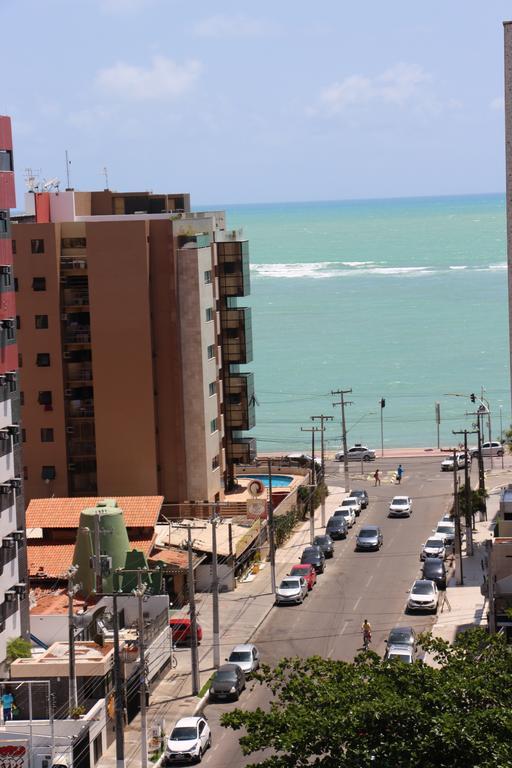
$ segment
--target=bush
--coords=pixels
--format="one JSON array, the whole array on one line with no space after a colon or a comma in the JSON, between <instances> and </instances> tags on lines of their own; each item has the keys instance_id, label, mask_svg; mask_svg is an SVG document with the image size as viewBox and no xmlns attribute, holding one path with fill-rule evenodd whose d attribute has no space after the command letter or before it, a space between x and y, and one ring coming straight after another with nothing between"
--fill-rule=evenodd
<instances>
[{"instance_id":1,"label":"bush","mask_svg":"<svg viewBox=\"0 0 512 768\"><path fill-rule=\"evenodd\" d=\"M9 664L18 658L31 658L31 643L20 637L18 638L12 638L7 641L6 652L6 657Z\"/></svg>"}]
</instances>

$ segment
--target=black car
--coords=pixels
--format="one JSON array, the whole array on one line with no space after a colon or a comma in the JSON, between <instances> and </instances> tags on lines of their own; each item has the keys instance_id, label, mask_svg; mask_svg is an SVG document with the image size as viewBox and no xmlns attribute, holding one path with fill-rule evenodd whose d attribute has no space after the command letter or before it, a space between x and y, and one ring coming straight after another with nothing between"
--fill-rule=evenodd
<instances>
[{"instance_id":1,"label":"black car","mask_svg":"<svg viewBox=\"0 0 512 768\"><path fill-rule=\"evenodd\" d=\"M245 674L238 664L233 664L229 663L220 666L215 673L212 680L209 692L210 699L226 699L231 698L237 701L241 692L245 689L246 683Z\"/></svg>"},{"instance_id":2,"label":"black car","mask_svg":"<svg viewBox=\"0 0 512 768\"><path fill-rule=\"evenodd\" d=\"M435 582L439 590L446 590L447 583L446 580L446 569L444 561L440 558L427 558L423 564L422 575L423 579L427 579Z\"/></svg>"},{"instance_id":3,"label":"black car","mask_svg":"<svg viewBox=\"0 0 512 768\"><path fill-rule=\"evenodd\" d=\"M331 517L328 521L326 526L325 533L333 539L346 539L348 531L348 527L346 521L343 517Z\"/></svg>"},{"instance_id":4,"label":"black car","mask_svg":"<svg viewBox=\"0 0 512 768\"><path fill-rule=\"evenodd\" d=\"M348 495L350 497L354 497L359 499L361 503L361 508L366 509L369 502L369 498L366 490L351 490Z\"/></svg>"},{"instance_id":5,"label":"black car","mask_svg":"<svg viewBox=\"0 0 512 768\"><path fill-rule=\"evenodd\" d=\"M317 573L323 573L325 566L325 556L321 549L317 546L309 546L304 549L300 560L301 564L312 564Z\"/></svg>"},{"instance_id":6,"label":"black car","mask_svg":"<svg viewBox=\"0 0 512 768\"><path fill-rule=\"evenodd\" d=\"M395 645L408 645L416 649L416 632L411 626L399 626L390 630L386 643L388 646Z\"/></svg>"},{"instance_id":7,"label":"black car","mask_svg":"<svg viewBox=\"0 0 512 768\"><path fill-rule=\"evenodd\" d=\"M333 540L329 534L315 536L313 544L320 547L320 548L324 554L325 558L332 558L334 554L334 544Z\"/></svg>"}]
</instances>

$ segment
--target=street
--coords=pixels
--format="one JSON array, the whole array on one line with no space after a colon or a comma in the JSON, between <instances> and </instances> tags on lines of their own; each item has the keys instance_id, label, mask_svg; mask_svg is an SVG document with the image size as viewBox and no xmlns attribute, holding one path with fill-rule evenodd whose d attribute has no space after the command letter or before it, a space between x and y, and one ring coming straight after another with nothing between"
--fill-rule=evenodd
<instances>
[{"instance_id":1,"label":"street","mask_svg":"<svg viewBox=\"0 0 512 768\"><path fill-rule=\"evenodd\" d=\"M284 656L319 656L350 661L362 647L361 624L366 617L370 622L373 630L371 649L382 655L385 649L385 640L391 628L400 624L413 626L417 631L430 630L435 618L427 614L409 616L403 613L408 591L420 571L419 549L448 508L453 488L453 473L440 471L441 458L425 456L404 461L405 474L401 486L389 483L390 473L394 473L398 463L395 459L381 460L364 465L366 476L370 479L377 466L381 469L382 485L374 488L372 479L360 480L360 463L350 463L351 487L367 488L370 498L369 506L361 514L346 540L336 542L334 558L327 561L325 573L319 576L317 583L303 605L274 608L253 638L265 663L272 665ZM213 703L204 708L212 730L212 749L204 756L203 765L219 768L242 766L255 761L256 756L243 758L238 743L239 733L224 729L219 724L220 715L235 708L236 703ZM354 552L355 533L365 522L381 525L385 544L379 552ZM393 495L402 493L413 498L413 514L409 519L387 519L388 506ZM269 696L266 689L250 683L238 702L241 707L251 709L268 704ZM326 466L326 481L329 486L343 486L343 465L330 461ZM290 547L289 558L290 566L299 561L302 547Z\"/></svg>"}]
</instances>

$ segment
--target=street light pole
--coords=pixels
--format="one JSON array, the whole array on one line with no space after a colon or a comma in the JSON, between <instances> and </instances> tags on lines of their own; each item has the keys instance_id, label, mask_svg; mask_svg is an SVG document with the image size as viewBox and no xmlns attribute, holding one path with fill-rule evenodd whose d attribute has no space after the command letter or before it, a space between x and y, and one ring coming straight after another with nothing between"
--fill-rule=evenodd
<instances>
[{"instance_id":1,"label":"street light pole","mask_svg":"<svg viewBox=\"0 0 512 768\"><path fill-rule=\"evenodd\" d=\"M342 437L344 461L344 479L345 491L348 492L350 484L349 475L348 462L347 436L345 414L345 406L352 404L352 401L344 401L344 395L352 392L352 389L331 391L331 395L340 395L340 402L333 403L333 407L340 406L341 408L341 415Z\"/></svg>"},{"instance_id":2,"label":"street light pole","mask_svg":"<svg viewBox=\"0 0 512 768\"><path fill-rule=\"evenodd\" d=\"M503 406L501 405L499 406L500 418L500 443L502 443L503 439L503 429L502 422ZM501 457L501 467L503 470L504 466L504 450Z\"/></svg>"},{"instance_id":3,"label":"street light pole","mask_svg":"<svg viewBox=\"0 0 512 768\"><path fill-rule=\"evenodd\" d=\"M457 453L456 449L453 449L453 486L454 502L455 532L455 554L456 576L456 581L459 585L463 585L463 570L462 557L461 534L459 508L458 485L458 477L456 457Z\"/></svg>"}]
</instances>

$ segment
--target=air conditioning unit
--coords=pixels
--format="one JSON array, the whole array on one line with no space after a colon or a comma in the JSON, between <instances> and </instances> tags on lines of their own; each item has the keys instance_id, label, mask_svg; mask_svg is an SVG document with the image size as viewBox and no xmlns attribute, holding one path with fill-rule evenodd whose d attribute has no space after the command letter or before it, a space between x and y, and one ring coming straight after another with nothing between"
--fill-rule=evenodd
<instances>
[{"instance_id":1,"label":"air conditioning unit","mask_svg":"<svg viewBox=\"0 0 512 768\"><path fill-rule=\"evenodd\" d=\"M5 602L15 602L17 599L17 595L15 591L14 590L12 591L6 591L4 594L4 598Z\"/></svg>"},{"instance_id":2,"label":"air conditioning unit","mask_svg":"<svg viewBox=\"0 0 512 768\"><path fill-rule=\"evenodd\" d=\"M20 427L17 423L12 425L8 425L6 428L10 436L14 438L18 438L20 434Z\"/></svg>"},{"instance_id":3,"label":"air conditioning unit","mask_svg":"<svg viewBox=\"0 0 512 768\"><path fill-rule=\"evenodd\" d=\"M69 398L73 396L73 390L68 388L64 390L64 396Z\"/></svg>"},{"instance_id":4,"label":"air conditioning unit","mask_svg":"<svg viewBox=\"0 0 512 768\"><path fill-rule=\"evenodd\" d=\"M22 484L22 482L21 477L17 476L17 477L12 478L8 481L12 488L17 491L21 490Z\"/></svg>"},{"instance_id":5,"label":"air conditioning unit","mask_svg":"<svg viewBox=\"0 0 512 768\"><path fill-rule=\"evenodd\" d=\"M12 487L9 485L11 484L4 483L0 484L0 495L10 495L12 492Z\"/></svg>"},{"instance_id":6,"label":"air conditioning unit","mask_svg":"<svg viewBox=\"0 0 512 768\"><path fill-rule=\"evenodd\" d=\"M76 464L74 463L68 463L68 471L70 471L71 472L76 470Z\"/></svg>"},{"instance_id":7,"label":"air conditioning unit","mask_svg":"<svg viewBox=\"0 0 512 768\"><path fill-rule=\"evenodd\" d=\"M75 430L73 426L67 426L66 429L66 433L70 435L73 435Z\"/></svg>"}]
</instances>

